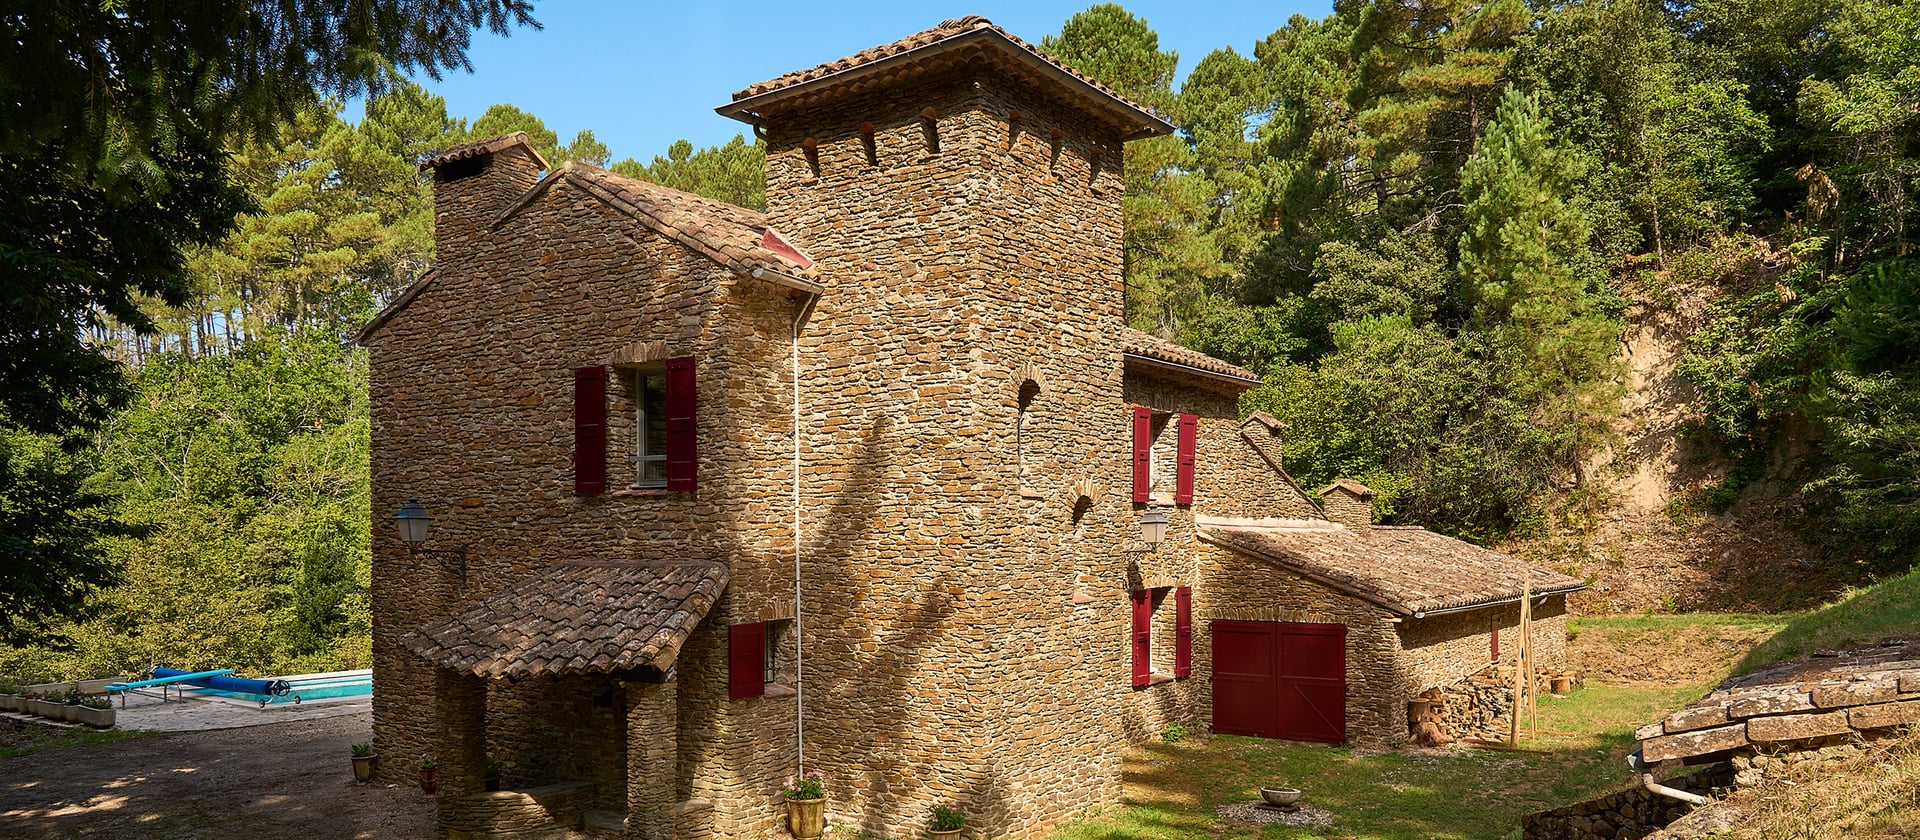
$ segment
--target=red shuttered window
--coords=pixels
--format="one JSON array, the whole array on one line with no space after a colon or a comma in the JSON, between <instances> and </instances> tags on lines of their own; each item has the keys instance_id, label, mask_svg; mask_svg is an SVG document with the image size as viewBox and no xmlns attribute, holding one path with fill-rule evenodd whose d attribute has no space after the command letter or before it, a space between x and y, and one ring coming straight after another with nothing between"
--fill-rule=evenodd
<instances>
[{"instance_id":1,"label":"red shuttered window","mask_svg":"<svg viewBox=\"0 0 1920 840\"><path fill-rule=\"evenodd\" d=\"M1133 429L1132 473L1133 477L1133 502L1145 503L1151 500L1152 468L1152 451L1153 435L1151 410L1144 406L1136 406L1134 410Z\"/></svg>"},{"instance_id":2,"label":"red shuttered window","mask_svg":"<svg viewBox=\"0 0 1920 840\"><path fill-rule=\"evenodd\" d=\"M595 495L605 493L607 488L607 368L597 366L574 369L575 448L573 457L575 474L574 491L576 495Z\"/></svg>"},{"instance_id":3,"label":"red shuttered window","mask_svg":"<svg viewBox=\"0 0 1920 840\"><path fill-rule=\"evenodd\" d=\"M766 624L762 622L730 625L729 632L729 698L734 700L762 696L765 692L766 660Z\"/></svg>"},{"instance_id":4,"label":"red shuttered window","mask_svg":"<svg viewBox=\"0 0 1920 840\"><path fill-rule=\"evenodd\" d=\"M695 359L691 357L678 357L665 360L666 467L667 473L666 490L691 492L696 489L697 467L695 408L697 403L696 394Z\"/></svg>"},{"instance_id":5,"label":"red shuttered window","mask_svg":"<svg viewBox=\"0 0 1920 840\"><path fill-rule=\"evenodd\" d=\"M1194 496L1197 441L1197 416L1190 414L1183 414L1178 416L1177 458L1175 500L1177 504L1185 505L1192 504Z\"/></svg>"},{"instance_id":6,"label":"red shuttered window","mask_svg":"<svg viewBox=\"0 0 1920 840\"><path fill-rule=\"evenodd\" d=\"M1174 674L1175 678L1185 678L1190 676L1192 671L1191 658L1192 630L1191 601L1191 587L1182 586L1175 589L1176 605L1175 636L1176 640Z\"/></svg>"},{"instance_id":7,"label":"red shuttered window","mask_svg":"<svg viewBox=\"0 0 1920 840\"><path fill-rule=\"evenodd\" d=\"M1147 686L1151 681L1151 631L1152 599L1150 590L1141 589L1132 592L1132 685L1136 687Z\"/></svg>"}]
</instances>

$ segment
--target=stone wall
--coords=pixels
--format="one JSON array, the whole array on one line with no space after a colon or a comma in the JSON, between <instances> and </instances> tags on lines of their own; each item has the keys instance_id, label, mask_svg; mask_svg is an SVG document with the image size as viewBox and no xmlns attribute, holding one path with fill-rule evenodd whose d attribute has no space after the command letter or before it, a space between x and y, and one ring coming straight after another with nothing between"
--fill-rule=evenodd
<instances>
[{"instance_id":1,"label":"stone wall","mask_svg":"<svg viewBox=\"0 0 1920 840\"><path fill-rule=\"evenodd\" d=\"M583 811L593 798L593 785L585 783L570 783L515 790L485 791L464 795L448 807L447 834L450 840L585 840L588 836L580 831Z\"/></svg>"},{"instance_id":2,"label":"stone wall","mask_svg":"<svg viewBox=\"0 0 1920 840\"><path fill-rule=\"evenodd\" d=\"M1694 806L1651 792L1638 784L1625 790L1584 802L1526 816L1523 820L1523 837L1527 840L1639 840L1691 811ZM1720 764L1662 783L1667 786L1703 795L1732 784L1733 771L1728 765Z\"/></svg>"},{"instance_id":3,"label":"stone wall","mask_svg":"<svg viewBox=\"0 0 1920 840\"><path fill-rule=\"evenodd\" d=\"M1519 654L1519 607L1517 603L1431 616L1424 619L1407 618L1397 627L1413 683L1421 688L1450 685L1493 664L1490 634L1500 632L1499 664L1513 667ZM1566 595L1554 595L1535 605L1532 624L1535 668L1539 671L1566 669L1567 665L1566 642Z\"/></svg>"}]
</instances>

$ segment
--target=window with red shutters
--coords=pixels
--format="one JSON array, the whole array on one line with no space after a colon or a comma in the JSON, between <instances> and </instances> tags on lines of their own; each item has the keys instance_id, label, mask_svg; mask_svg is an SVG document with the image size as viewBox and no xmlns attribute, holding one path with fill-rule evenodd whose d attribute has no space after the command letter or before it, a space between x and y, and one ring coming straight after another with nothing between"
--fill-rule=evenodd
<instances>
[{"instance_id":1,"label":"window with red shutters","mask_svg":"<svg viewBox=\"0 0 1920 840\"><path fill-rule=\"evenodd\" d=\"M1151 631L1152 599L1150 590L1140 589L1132 592L1132 686L1142 687L1150 684L1152 675L1151 660Z\"/></svg>"},{"instance_id":2,"label":"window with red shutters","mask_svg":"<svg viewBox=\"0 0 1920 840\"><path fill-rule=\"evenodd\" d=\"M1151 410L1144 406L1136 406L1134 410L1133 429L1133 502L1143 503L1151 501L1152 483L1152 451L1153 435Z\"/></svg>"},{"instance_id":3,"label":"window with red shutters","mask_svg":"<svg viewBox=\"0 0 1920 840\"><path fill-rule=\"evenodd\" d=\"M696 488L697 468L696 425L695 421L696 393L695 361L694 357L678 357L665 360L666 468L667 473L666 490L693 492Z\"/></svg>"},{"instance_id":4,"label":"window with red shutters","mask_svg":"<svg viewBox=\"0 0 1920 840\"><path fill-rule=\"evenodd\" d=\"M731 625L729 629L729 698L734 700L761 696L765 694L766 674L766 624L762 622Z\"/></svg>"},{"instance_id":5,"label":"window with red shutters","mask_svg":"<svg viewBox=\"0 0 1920 840\"><path fill-rule=\"evenodd\" d=\"M1178 419L1175 503L1185 505L1192 504L1194 495L1197 441L1197 416L1190 414L1181 414Z\"/></svg>"},{"instance_id":6,"label":"window with red shutters","mask_svg":"<svg viewBox=\"0 0 1920 840\"><path fill-rule=\"evenodd\" d=\"M574 491L576 495L595 495L605 493L607 482L607 368L597 366L574 369L574 400L575 448L573 457L575 474Z\"/></svg>"},{"instance_id":7,"label":"window with red shutters","mask_svg":"<svg viewBox=\"0 0 1920 840\"><path fill-rule=\"evenodd\" d=\"M1175 678L1185 678L1191 675L1192 618L1191 613L1191 587L1182 586L1175 589L1176 606L1175 635L1176 640L1174 674Z\"/></svg>"}]
</instances>

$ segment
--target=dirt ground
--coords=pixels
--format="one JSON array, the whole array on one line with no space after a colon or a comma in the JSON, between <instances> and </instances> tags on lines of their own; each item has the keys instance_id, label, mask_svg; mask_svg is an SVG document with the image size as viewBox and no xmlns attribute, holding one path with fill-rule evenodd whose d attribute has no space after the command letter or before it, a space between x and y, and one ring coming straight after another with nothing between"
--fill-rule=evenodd
<instances>
[{"instance_id":1,"label":"dirt ground","mask_svg":"<svg viewBox=\"0 0 1920 840\"><path fill-rule=\"evenodd\" d=\"M0 838L132 837L159 838L308 837L412 840L434 836L433 800L414 788L352 782L349 745L370 740L370 713L214 731L172 734L46 751L0 760ZM2 721L0 726L27 726Z\"/></svg>"}]
</instances>

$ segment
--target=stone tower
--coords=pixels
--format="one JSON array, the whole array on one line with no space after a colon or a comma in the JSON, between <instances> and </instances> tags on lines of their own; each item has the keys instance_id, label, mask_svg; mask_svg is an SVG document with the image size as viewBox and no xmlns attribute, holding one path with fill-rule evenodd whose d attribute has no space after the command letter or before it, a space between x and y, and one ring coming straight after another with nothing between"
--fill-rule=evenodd
<instances>
[{"instance_id":1,"label":"stone tower","mask_svg":"<svg viewBox=\"0 0 1920 840\"><path fill-rule=\"evenodd\" d=\"M1121 150L1126 139L1170 132L1167 123L1046 57L982 18L970 16L836 62L749 87L719 112L753 123L767 144L767 220L808 251L826 287L800 337L806 495L813 524L804 537L802 598L806 605L807 764L828 774L837 814L870 832L911 833L934 804L962 806L990 836L1026 836L1119 795L1123 735L1117 710L1128 690L1126 561L1117 554L1134 520L1120 495L1129 461L1128 410L1122 400Z\"/></svg>"}]
</instances>

